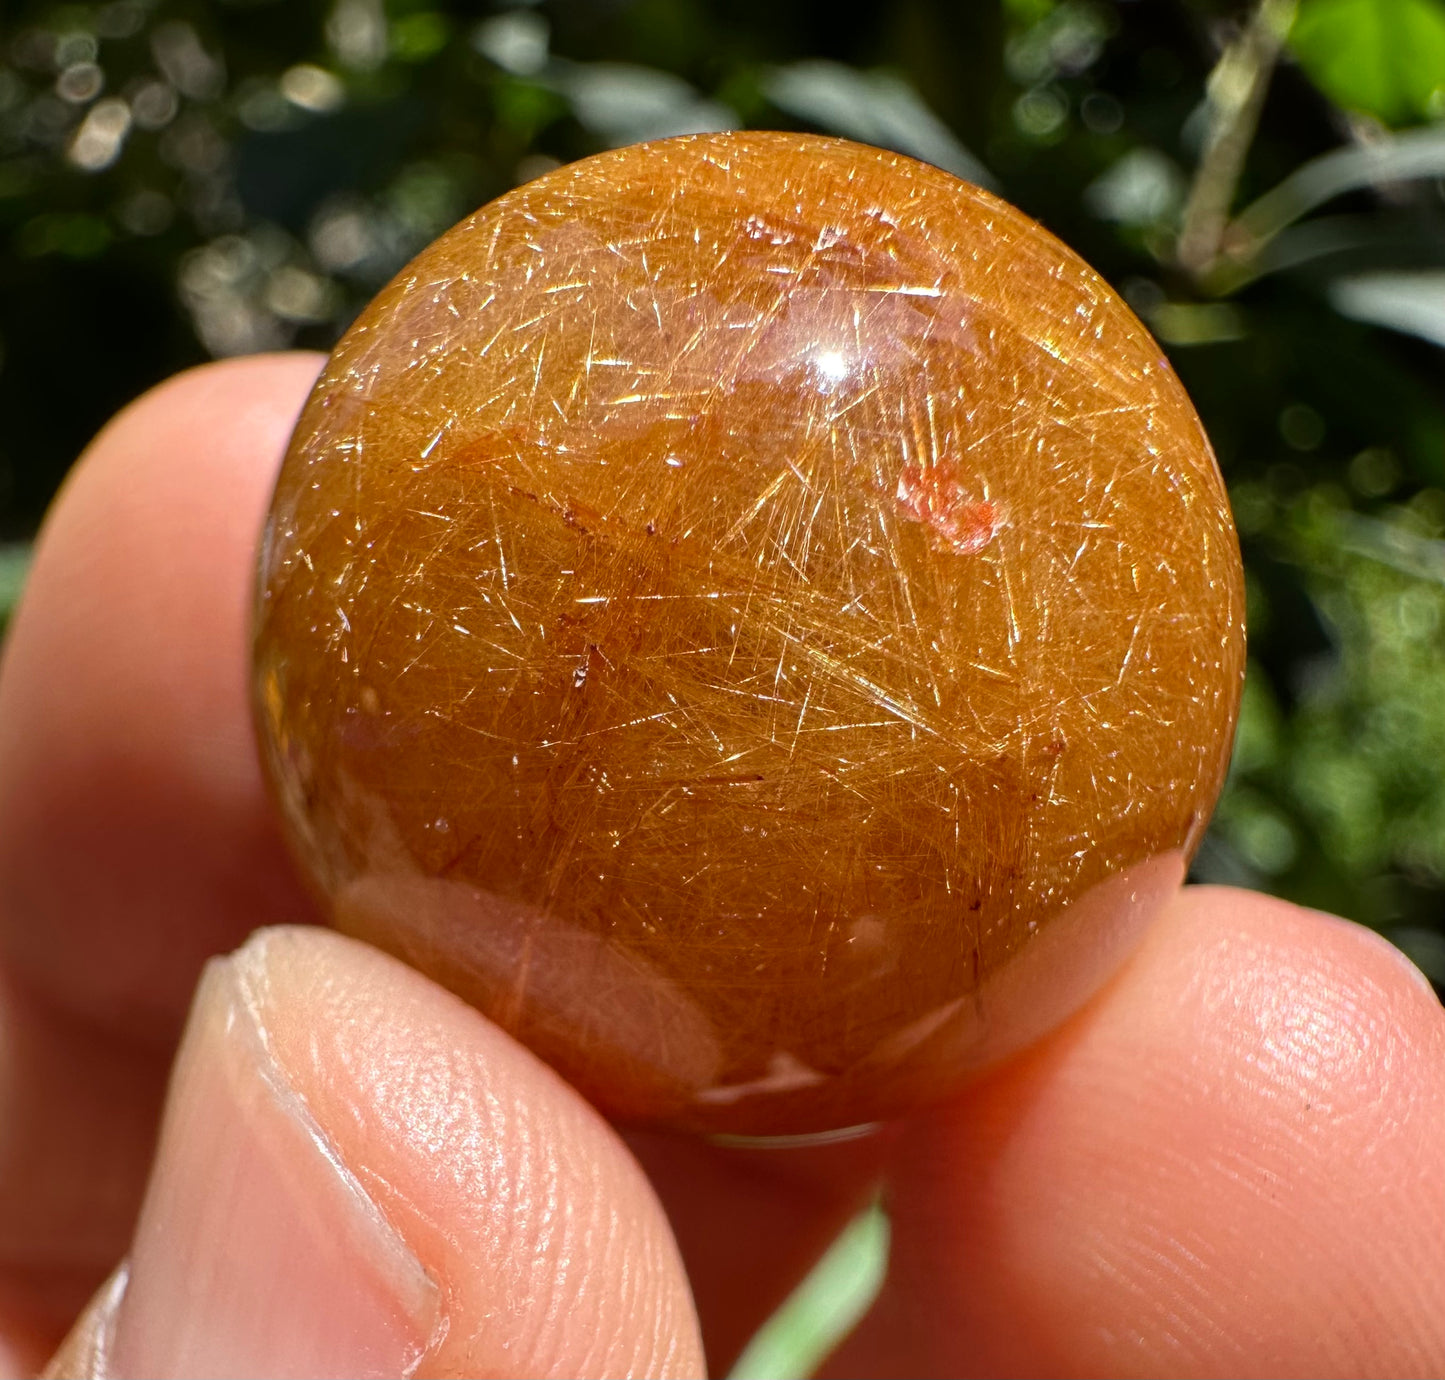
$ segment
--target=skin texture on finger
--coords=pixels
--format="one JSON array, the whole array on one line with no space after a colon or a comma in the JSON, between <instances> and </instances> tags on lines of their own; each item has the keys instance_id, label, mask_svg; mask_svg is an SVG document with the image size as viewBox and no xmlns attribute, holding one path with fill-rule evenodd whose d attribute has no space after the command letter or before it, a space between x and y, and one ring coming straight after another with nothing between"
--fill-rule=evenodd
<instances>
[{"instance_id":1,"label":"skin texture on finger","mask_svg":"<svg viewBox=\"0 0 1445 1380\"><path fill-rule=\"evenodd\" d=\"M150 1051L134 1049L63 1019L11 980L0 978L0 1373L33 1373L127 1245L148 1168L164 1075L162 1062Z\"/></svg>"},{"instance_id":2,"label":"skin texture on finger","mask_svg":"<svg viewBox=\"0 0 1445 1380\"><path fill-rule=\"evenodd\" d=\"M625 1139L648 1174L670 1217L696 1301L711 1375L726 1375L752 1336L803 1279L850 1220L867 1205L876 1192L892 1132L884 1131L834 1144L751 1147L719 1145L695 1137L651 1132L631 1132Z\"/></svg>"},{"instance_id":3,"label":"skin texture on finger","mask_svg":"<svg viewBox=\"0 0 1445 1380\"><path fill-rule=\"evenodd\" d=\"M38 990L89 1022L161 1043L174 1038L203 960L234 945L257 924L311 919L313 911L285 855L264 790L252 734L246 682L255 546L286 440L321 358L291 354L234 361L191 371L148 393L116 418L83 455L47 520L0 668L0 940L5 956Z\"/></svg>"},{"instance_id":4,"label":"skin texture on finger","mask_svg":"<svg viewBox=\"0 0 1445 1380\"><path fill-rule=\"evenodd\" d=\"M65 1019L10 980L0 979L0 1270L31 1282L53 1280L63 1286L56 1321L64 1324L124 1250L149 1165L164 1073L163 1064L148 1050L136 1050ZM78 1278L80 1293L64 1281Z\"/></svg>"},{"instance_id":5,"label":"skin texture on finger","mask_svg":"<svg viewBox=\"0 0 1445 1380\"><path fill-rule=\"evenodd\" d=\"M549 1069L472 1009L396 961L332 933L286 931L267 939L256 990L258 1018L267 1029L269 1048L342 1157L442 1290L447 1333L423 1364L425 1374L698 1375L703 1366L688 1288L666 1219L638 1166L606 1123Z\"/></svg>"},{"instance_id":6,"label":"skin texture on finger","mask_svg":"<svg viewBox=\"0 0 1445 1380\"><path fill-rule=\"evenodd\" d=\"M1383 941L1357 926L1251 893L1195 887L1185 891L1114 984L1055 1038L948 1107L908 1128L892 1165L893 1266L878 1305L828 1367L834 1375L1439 1375L1445 1357L1445 1014L1423 978Z\"/></svg>"},{"instance_id":7,"label":"skin texture on finger","mask_svg":"<svg viewBox=\"0 0 1445 1380\"><path fill-rule=\"evenodd\" d=\"M325 930L262 931L232 958L210 965L181 1048L154 1173L133 1245L127 1282L86 1319L53 1368L55 1374L84 1373L97 1337L115 1374L698 1376L704 1363L689 1291L664 1214L636 1163L607 1124L548 1068L469 1007L392 958Z\"/></svg>"}]
</instances>

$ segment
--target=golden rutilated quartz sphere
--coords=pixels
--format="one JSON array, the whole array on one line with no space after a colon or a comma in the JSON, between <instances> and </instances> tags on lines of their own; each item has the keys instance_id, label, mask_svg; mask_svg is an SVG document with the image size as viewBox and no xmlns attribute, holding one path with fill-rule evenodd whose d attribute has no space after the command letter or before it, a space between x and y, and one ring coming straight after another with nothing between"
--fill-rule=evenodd
<instances>
[{"instance_id":1,"label":"golden rutilated quartz sphere","mask_svg":"<svg viewBox=\"0 0 1445 1380\"><path fill-rule=\"evenodd\" d=\"M807 135L748 133L683 138L627 148L558 169L484 207L425 251L371 303L335 351L300 419L279 481L262 552L253 673L264 758L297 852L341 928L383 946L455 990L546 1058L605 1111L623 1118L746 1135L809 1132L886 1118L946 1092L1059 1023L1115 969L1183 876L1225 774L1243 669L1241 564L1223 487L1202 427L1159 348L1111 290L1071 252L1017 210L941 171L883 151Z\"/></svg>"}]
</instances>

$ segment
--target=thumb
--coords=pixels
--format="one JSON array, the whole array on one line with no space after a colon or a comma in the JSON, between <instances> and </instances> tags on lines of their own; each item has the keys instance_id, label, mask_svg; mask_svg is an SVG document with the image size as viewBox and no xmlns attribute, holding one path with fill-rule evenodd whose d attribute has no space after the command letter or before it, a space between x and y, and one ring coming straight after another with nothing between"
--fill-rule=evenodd
<instances>
[{"instance_id":1,"label":"thumb","mask_svg":"<svg viewBox=\"0 0 1445 1380\"><path fill-rule=\"evenodd\" d=\"M327 931L264 930L231 958L212 962L203 978L173 1075L159 1150L128 1263L98 1295L51 1365L50 1375L220 1376L462 1374L699 1375L704 1365L691 1299L669 1228L645 1178L606 1124L545 1066L457 999L387 956Z\"/></svg>"}]
</instances>

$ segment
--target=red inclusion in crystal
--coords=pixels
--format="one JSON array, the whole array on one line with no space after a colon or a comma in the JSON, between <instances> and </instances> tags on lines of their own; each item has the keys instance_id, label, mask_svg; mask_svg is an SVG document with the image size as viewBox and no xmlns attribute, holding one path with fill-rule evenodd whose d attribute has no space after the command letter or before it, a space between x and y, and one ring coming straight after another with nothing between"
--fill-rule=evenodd
<instances>
[{"instance_id":1,"label":"red inclusion in crystal","mask_svg":"<svg viewBox=\"0 0 1445 1380\"><path fill-rule=\"evenodd\" d=\"M945 467L907 464L900 473L896 494L899 506L907 518L923 523L955 553L964 555L977 553L992 540L998 528L998 515L994 504L986 500L970 501L965 490Z\"/></svg>"}]
</instances>

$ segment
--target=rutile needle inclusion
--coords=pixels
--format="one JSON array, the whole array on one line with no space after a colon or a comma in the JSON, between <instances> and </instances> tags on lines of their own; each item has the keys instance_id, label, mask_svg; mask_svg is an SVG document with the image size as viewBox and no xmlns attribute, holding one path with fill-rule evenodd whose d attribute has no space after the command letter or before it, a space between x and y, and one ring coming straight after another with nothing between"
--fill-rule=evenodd
<instances>
[{"instance_id":1,"label":"rutile needle inclusion","mask_svg":"<svg viewBox=\"0 0 1445 1380\"><path fill-rule=\"evenodd\" d=\"M489 204L427 249L369 306L335 351L300 420L279 481L262 553L253 673L264 757L296 851L341 928L404 956L519 1036L611 1115L713 1132L771 1135L825 1130L893 1115L950 1090L1060 1022L1115 969L1183 876L1224 778L1243 668L1242 571L1224 490L1202 426L1158 347L1102 280L1038 225L981 190L894 154L806 135L706 135L627 148L564 167Z\"/></svg>"}]
</instances>

